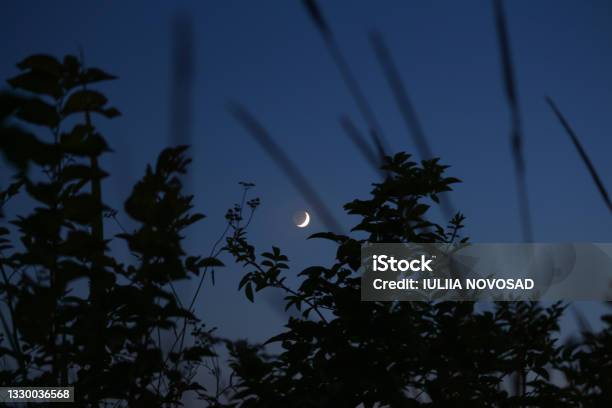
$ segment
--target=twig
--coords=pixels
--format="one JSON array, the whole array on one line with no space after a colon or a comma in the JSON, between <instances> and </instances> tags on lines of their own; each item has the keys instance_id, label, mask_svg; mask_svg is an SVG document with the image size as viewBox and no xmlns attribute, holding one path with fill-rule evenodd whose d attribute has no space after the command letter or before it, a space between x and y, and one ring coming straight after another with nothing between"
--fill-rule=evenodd
<instances>
[{"instance_id":1,"label":"twig","mask_svg":"<svg viewBox=\"0 0 612 408\"><path fill-rule=\"evenodd\" d=\"M320 311L317 305L312 302L306 298L300 296L299 293L287 286L278 279L274 279L273 286L280 288L289 293L293 295L301 298L320 318L323 322L327 324L328 322L324 315ZM261 266L252 260L247 259L244 261L245 265L249 265L257 269L261 273L265 275L265 272Z\"/></svg>"}]
</instances>

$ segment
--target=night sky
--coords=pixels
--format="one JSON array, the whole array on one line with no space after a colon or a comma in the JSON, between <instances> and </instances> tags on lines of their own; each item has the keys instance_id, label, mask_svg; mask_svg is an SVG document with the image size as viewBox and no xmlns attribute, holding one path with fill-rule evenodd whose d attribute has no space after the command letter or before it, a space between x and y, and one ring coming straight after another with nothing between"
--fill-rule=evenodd
<instances>
[{"instance_id":1,"label":"night sky","mask_svg":"<svg viewBox=\"0 0 612 408\"><path fill-rule=\"evenodd\" d=\"M100 87L124 116L114 120L96 122L115 151L103 160L103 167L113 175L103 186L107 202L118 208L146 167L169 142L172 66L172 29L177 16L190 17L194 28L194 73L191 114L193 168L192 185L197 209L209 217L192 229L188 247L191 251L206 254L223 229L225 210L240 198L239 181L255 181L262 204L251 227L251 238L261 251L278 244L294 262L291 274L310 264L330 263L334 248L326 242L306 241L307 236L324 228L314 212L311 228L297 229L292 222L294 211L311 208L251 137L226 111L228 101L240 101L257 116L309 179L348 230L356 220L342 214L342 205L355 198L365 198L377 176L347 139L338 122L339 114L348 114L364 132L366 128L320 37L299 1L120 2L5 2L0 13L1 78L17 74L16 63L31 53L46 53L58 56L83 50L86 62L116 75L121 79ZM448 173L463 180L452 195L455 206L467 215L467 232L473 242L516 242L521 240L514 175L509 140L510 119L502 81L498 45L490 1L320 2L339 43L375 111L392 151L416 152L368 40L368 31L379 29L389 45L434 151L450 168ZM609 191L612 186L612 4L608 0L505 2L524 122L527 177L535 242L611 242L612 220L574 147L544 101L545 94L552 96L574 127ZM263 340L277 331L283 319L275 299L266 295L252 307L236 289L243 270L232 265L216 272L216 288L207 285L197 313L227 336ZM108 234L118 233L117 227L109 223ZM0 182L7 182L5 163Z\"/></svg>"}]
</instances>

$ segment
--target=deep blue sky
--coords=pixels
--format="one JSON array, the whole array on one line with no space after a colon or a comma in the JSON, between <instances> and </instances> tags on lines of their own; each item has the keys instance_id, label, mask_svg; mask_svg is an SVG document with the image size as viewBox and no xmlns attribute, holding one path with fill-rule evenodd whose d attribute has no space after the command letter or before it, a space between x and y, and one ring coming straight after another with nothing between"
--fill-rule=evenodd
<instances>
[{"instance_id":1,"label":"deep blue sky","mask_svg":"<svg viewBox=\"0 0 612 408\"><path fill-rule=\"evenodd\" d=\"M102 88L124 115L111 122L98 122L115 151L102 163L115 177L104 184L107 200L117 207L145 167L168 142L171 65L172 23L178 12L188 13L194 23L196 76L193 86L193 170L197 209L210 217L192 230L191 249L205 253L223 228L225 210L240 196L238 180L254 181L263 204L252 226L252 237L262 250L279 244L299 267L328 260L333 248L322 242L304 241L305 236L322 228L315 213L312 227L304 231L293 227L291 217L296 210L309 207L253 140L224 110L229 100L241 101L257 115L314 184L347 228L355 221L342 215L341 205L354 198L366 196L376 176L343 135L336 118L347 112L363 130L364 125L320 38L299 1L106 2L30 1L4 3L0 15L1 78L16 74L15 63L31 53L67 54L83 49L88 63L118 75L121 79ZM324 12L379 119L394 151L414 149L367 39L369 29L382 31L399 67L435 153L452 166L450 173L464 181L452 195L456 206L467 215L468 234L477 242L513 242L521 239L509 142L509 115L503 91L496 36L490 1L321 2ZM612 182L612 3L606 0L505 2L525 127L525 148L535 241L612 241L612 221L584 167L560 125L544 103L544 95L551 95L572 123L609 189ZM206 288L201 305L203 312L221 304L224 312L202 313L206 320L222 327L222 335L265 338L282 320L264 301L249 309L236 288L242 270L233 267L217 272L217 289Z\"/></svg>"}]
</instances>

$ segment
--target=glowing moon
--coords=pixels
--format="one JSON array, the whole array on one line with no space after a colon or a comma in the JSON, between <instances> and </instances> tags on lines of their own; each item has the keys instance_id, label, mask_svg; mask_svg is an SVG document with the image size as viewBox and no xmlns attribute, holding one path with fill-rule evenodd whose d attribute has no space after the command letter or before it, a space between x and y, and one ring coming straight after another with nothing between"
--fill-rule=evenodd
<instances>
[{"instance_id":1,"label":"glowing moon","mask_svg":"<svg viewBox=\"0 0 612 408\"><path fill-rule=\"evenodd\" d=\"M308 226L310 222L310 214L306 211L301 211L295 215L294 218L295 225L300 228L304 228Z\"/></svg>"}]
</instances>

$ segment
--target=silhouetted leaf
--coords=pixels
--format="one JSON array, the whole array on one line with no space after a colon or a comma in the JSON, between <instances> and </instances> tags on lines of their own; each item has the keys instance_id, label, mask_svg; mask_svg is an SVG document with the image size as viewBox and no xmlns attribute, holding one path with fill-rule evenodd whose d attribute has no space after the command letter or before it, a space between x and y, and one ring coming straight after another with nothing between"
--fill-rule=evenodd
<instances>
[{"instance_id":1,"label":"silhouetted leaf","mask_svg":"<svg viewBox=\"0 0 612 408\"><path fill-rule=\"evenodd\" d=\"M62 112L66 116L73 113L89 111L92 112L96 112L101 110L107 102L107 98L99 92L91 90L78 90L69 96L63 107Z\"/></svg>"},{"instance_id":2,"label":"silhouetted leaf","mask_svg":"<svg viewBox=\"0 0 612 408\"><path fill-rule=\"evenodd\" d=\"M58 82L58 77L45 71L30 71L14 77L7 81L12 87L35 93L49 95L56 99L61 97L63 91Z\"/></svg>"},{"instance_id":3,"label":"silhouetted leaf","mask_svg":"<svg viewBox=\"0 0 612 408\"><path fill-rule=\"evenodd\" d=\"M118 78L117 77L109 74L97 68L88 68L80 75L79 80L79 84L89 84L102 81L114 80Z\"/></svg>"},{"instance_id":4,"label":"silhouetted leaf","mask_svg":"<svg viewBox=\"0 0 612 408\"><path fill-rule=\"evenodd\" d=\"M106 142L99 134L92 132L86 125L78 124L69 133L62 133L60 140L60 146L66 153L78 156L92 157L92 156L96 157L105 152L110 151Z\"/></svg>"},{"instance_id":5,"label":"silhouetted leaf","mask_svg":"<svg viewBox=\"0 0 612 408\"><path fill-rule=\"evenodd\" d=\"M254 300L253 289L251 284L250 282L246 284L245 289L245 294L247 298L250 302L254 302Z\"/></svg>"},{"instance_id":6,"label":"silhouetted leaf","mask_svg":"<svg viewBox=\"0 0 612 408\"><path fill-rule=\"evenodd\" d=\"M61 174L64 181L79 180L87 180L100 179L108 176L107 173L99 169L95 169L90 166L86 165L78 164L74 164L63 167Z\"/></svg>"},{"instance_id":7,"label":"silhouetted leaf","mask_svg":"<svg viewBox=\"0 0 612 408\"><path fill-rule=\"evenodd\" d=\"M17 117L27 122L32 124L45 126L52 129L58 125L60 118L54 107L39 99L25 99L16 112Z\"/></svg>"},{"instance_id":8,"label":"silhouetted leaf","mask_svg":"<svg viewBox=\"0 0 612 408\"><path fill-rule=\"evenodd\" d=\"M318 238L330 240L339 243L346 241L348 237L344 235L335 234L331 232L318 232L320 233L316 233L309 236L308 239Z\"/></svg>"},{"instance_id":9,"label":"silhouetted leaf","mask_svg":"<svg viewBox=\"0 0 612 408\"><path fill-rule=\"evenodd\" d=\"M67 198L64 202L64 212L67 219L86 225L91 224L98 216L101 210L101 207L94 197L90 194L80 194Z\"/></svg>"},{"instance_id":10,"label":"silhouetted leaf","mask_svg":"<svg viewBox=\"0 0 612 408\"><path fill-rule=\"evenodd\" d=\"M16 65L22 70L29 69L35 71L43 72L59 77L62 71L62 66L60 62L54 57L49 55L41 54L35 54L37 55L32 55L26 58Z\"/></svg>"},{"instance_id":11,"label":"silhouetted leaf","mask_svg":"<svg viewBox=\"0 0 612 408\"><path fill-rule=\"evenodd\" d=\"M223 262L222 262L216 258L212 257L206 257L208 258L204 258L201 262L201 266L204 267L220 267L224 266Z\"/></svg>"}]
</instances>

